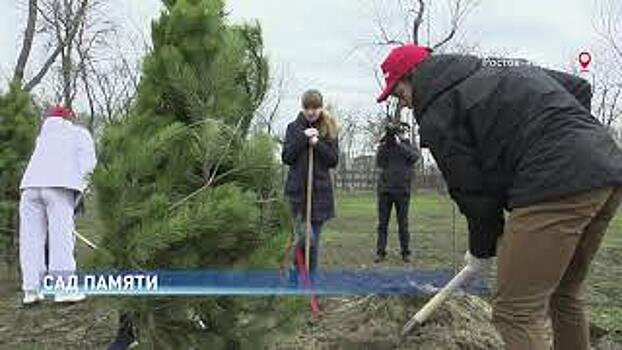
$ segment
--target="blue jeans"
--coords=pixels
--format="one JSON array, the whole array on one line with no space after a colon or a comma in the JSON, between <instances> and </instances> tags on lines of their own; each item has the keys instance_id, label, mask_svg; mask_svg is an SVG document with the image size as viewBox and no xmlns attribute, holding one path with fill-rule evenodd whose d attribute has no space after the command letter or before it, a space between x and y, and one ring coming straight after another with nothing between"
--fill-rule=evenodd
<instances>
[{"instance_id":1,"label":"blue jeans","mask_svg":"<svg viewBox=\"0 0 622 350\"><path fill-rule=\"evenodd\" d=\"M311 281L314 281L317 275L320 237L323 224L322 222L312 222L312 229L309 263L309 276ZM297 231L296 243L291 255L292 266L290 267L288 280L290 285L297 285L299 280L299 270L296 255L296 250L301 249L303 257L306 251L306 246L305 223L303 222L298 225L302 225L302 229L295 230Z\"/></svg>"}]
</instances>

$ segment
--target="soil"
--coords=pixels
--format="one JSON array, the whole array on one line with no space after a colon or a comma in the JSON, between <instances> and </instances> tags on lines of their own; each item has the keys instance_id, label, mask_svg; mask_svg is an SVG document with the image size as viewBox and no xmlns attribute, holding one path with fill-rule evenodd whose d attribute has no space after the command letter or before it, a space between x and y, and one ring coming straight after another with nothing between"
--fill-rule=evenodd
<instances>
[{"instance_id":1,"label":"soil","mask_svg":"<svg viewBox=\"0 0 622 350\"><path fill-rule=\"evenodd\" d=\"M435 350L441 349L452 350L476 350L503 349L503 342L491 323L491 308L488 302L477 296L464 294L451 297L434 313L426 323L415 328L406 336L400 335L404 323L424 304L426 300L401 297L384 298L371 296L348 299L335 299L324 302L325 313L316 320L312 320L291 339L283 339L270 349L356 350L361 349L377 350L400 349ZM616 342L621 334L612 334L592 324L591 330L593 350L622 350L622 343Z\"/></svg>"},{"instance_id":2,"label":"soil","mask_svg":"<svg viewBox=\"0 0 622 350\"><path fill-rule=\"evenodd\" d=\"M406 336L400 335L403 324L424 304L425 300L400 297L383 298L374 296L351 299L331 300L330 305L334 309L306 327L291 342L285 342L275 348L290 349L418 349L424 350L441 349L471 349L475 350L498 349L502 348L502 342L490 322L490 308L486 302L477 297L465 295L450 299L423 325L415 328Z\"/></svg>"}]
</instances>

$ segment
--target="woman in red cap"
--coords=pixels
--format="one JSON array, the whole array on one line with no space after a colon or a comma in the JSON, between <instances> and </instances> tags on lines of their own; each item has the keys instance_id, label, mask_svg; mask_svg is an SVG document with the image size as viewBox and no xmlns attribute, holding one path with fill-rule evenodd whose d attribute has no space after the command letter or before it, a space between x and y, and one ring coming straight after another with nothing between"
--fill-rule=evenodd
<instances>
[{"instance_id":1,"label":"woman in red cap","mask_svg":"<svg viewBox=\"0 0 622 350\"><path fill-rule=\"evenodd\" d=\"M78 196L85 190L87 177L94 169L96 162L93 140L86 129L74 125L71 121L75 116L69 108L57 106L49 109L36 141L35 148L21 181L19 254L22 273L22 288L24 292L23 304L31 304L43 299L40 289L41 279L47 272L57 274L73 274L76 267L74 256L74 212ZM82 300L85 296L75 293L55 295L55 302L70 302ZM45 247L47 237L49 252L49 270L45 265Z\"/></svg>"},{"instance_id":2,"label":"woman in red cap","mask_svg":"<svg viewBox=\"0 0 622 350\"><path fill-rule=\"evenodd\" d=\"M622 199L622 152L605 128L590 112L591 86L584 80L564 73L543 69L521 60L483 59L466 55L432 55L428 49L413 45L406 45L394 49L381 65L387 84L377 102L382 102L392 95L398 98L402 106L412 109L419 126L421 147L429 148L445 178L451 195L468 221L469 247L465 259L477 272L486 272L497 254L497 288L493 304L493 320L508 349L548 350L545 319L550 316L554 332L554 349L590 349L589 334L581 291L589 266ZM497 239L502 236L501 242L497 253ZM504 209L510 212L506 223Z\"/></svg>"}]
</instances>

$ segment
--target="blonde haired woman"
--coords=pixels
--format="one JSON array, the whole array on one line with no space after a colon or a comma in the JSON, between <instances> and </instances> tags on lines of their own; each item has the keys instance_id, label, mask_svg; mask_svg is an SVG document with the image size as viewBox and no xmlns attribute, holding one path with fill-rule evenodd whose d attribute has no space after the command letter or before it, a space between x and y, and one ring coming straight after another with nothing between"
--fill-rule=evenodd
<instances>
[{"instance_id":1,"label":"blonde haired woman","mask_svg":"<svg viewBox=\"0 0 622 350\"><path fill-rule=\"evenodd\" d=\"M314 153L311 220L313 231L310 248L309 270L312 281L316 273L318 262L320 233L324 223L335 216L333 188L329 170L337 166L339 153L338 142L338 130L336 121L324 107L322 94L316 90L308 90L303 94L301 99L302 109L294 120L288 125L282 153L282 160L289 168L285 191L289 201L292 212L299 222L304 222L306 218L306 192L308 169L309 145L311 145ZM296 249L304 249L304 239L299 240ZM291 278L297 276L292 270Z\"/></svg>"}]
</instances>

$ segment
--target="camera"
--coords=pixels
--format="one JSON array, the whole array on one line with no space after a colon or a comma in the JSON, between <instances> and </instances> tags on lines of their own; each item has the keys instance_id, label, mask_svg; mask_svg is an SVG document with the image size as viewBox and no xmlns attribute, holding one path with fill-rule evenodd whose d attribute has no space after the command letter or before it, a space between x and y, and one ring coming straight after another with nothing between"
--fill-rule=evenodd
<instances>
[{"instance_id":1,"label":"camera","mask_svg":"<svg viewBox=\"0 0 622 350\"><path fill-rule=\"evenodd\" d=\"M410 126L408 123L402 122L388 121L385 126L385 134L381 141L390 143L395 141L395 136L398 135L398 136L402 134L410 131Z\"/></svg>"}]
</instances>

